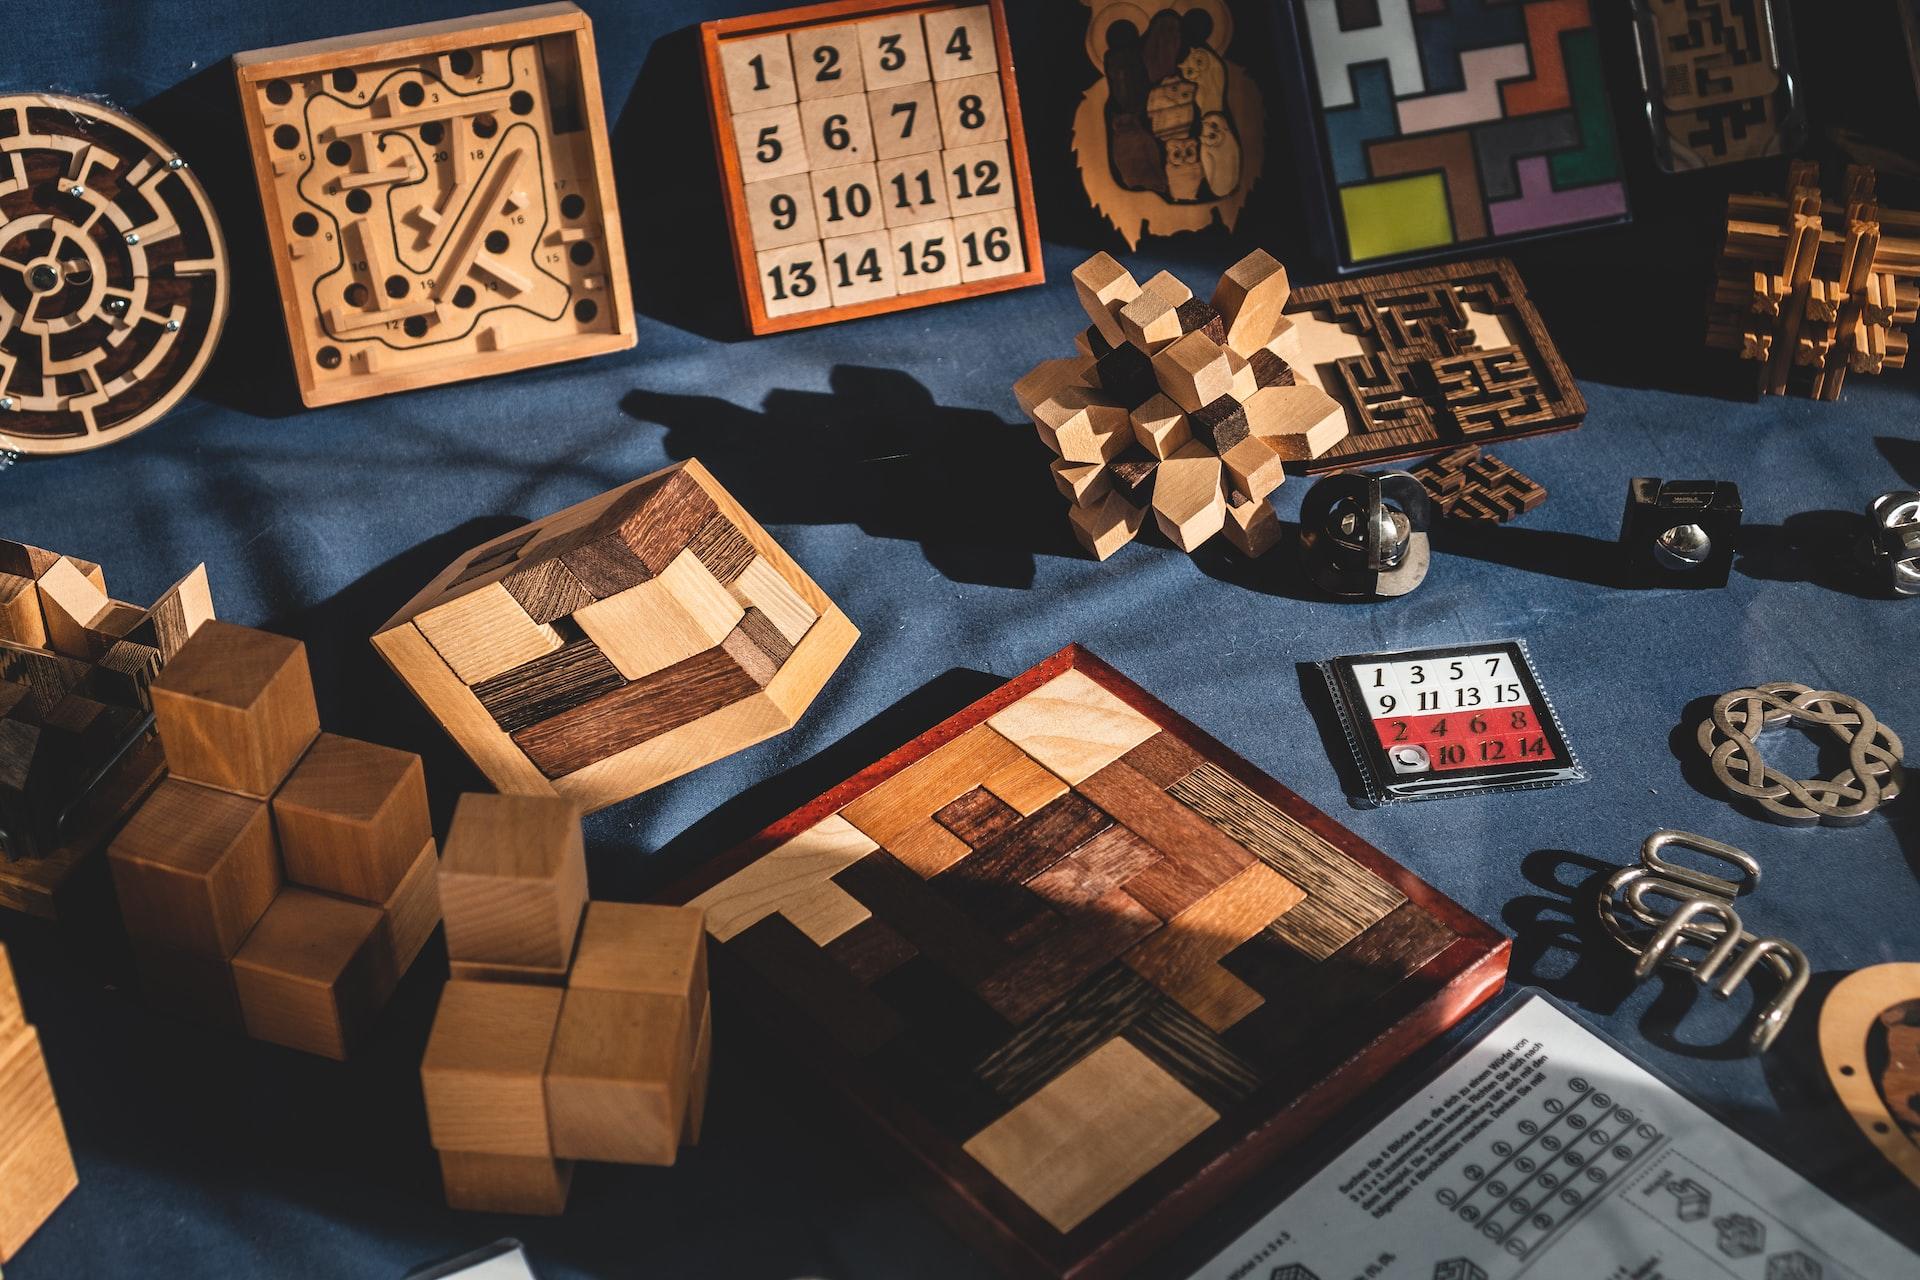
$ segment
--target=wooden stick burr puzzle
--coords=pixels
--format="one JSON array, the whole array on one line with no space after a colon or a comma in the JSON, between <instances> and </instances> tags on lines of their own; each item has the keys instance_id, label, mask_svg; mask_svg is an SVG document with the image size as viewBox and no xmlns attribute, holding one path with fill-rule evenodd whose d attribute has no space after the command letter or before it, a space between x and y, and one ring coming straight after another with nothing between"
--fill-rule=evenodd
<instances>
[{"instance_id":1,"label":"wooden stick burr puzzle","mask_svg":"<svg viewBox=\"0 0 1920 1280\"><path fill-rule=\"evenodd\" d=\"M395 672L496 786L503 791L563 796L592 812L793 727L851 648L859 633L846 617L696 459L666 468L490 542L455 562L382 627L372 642Z\"/></svg>"},{"instance_id":2,"label":"wooden stick burr puzzle","mask_svg":"<svg viewBox=\"0 0 1920 1280\"><path fill-rule=\"evenodd\" d=\"M151 687L154 715L170 773L116 837L108 852L116 892L143 986L154 1002L212 1025L322 1056L342 1059L403 977L440 920L436 856L421 760L409 753L321 732L303 644L285 637L211 620L200 627Z\"/></svg>"},{"instance_id":3,"label":"wooden stick burr puzzle","mask_svg":"<svg viewBox=\"0 0 1920 1280\"><path fill-rule=\"evenodd\" d=\"M240 53L233 60L302 400L315 406L621 350L635 342L634 320L591 22L576 5L555 3L476 17Z\"/></svg>"},{"instance_id":4,"label":"wooden stick burr puzzle","mask_svg":"<svg viewBox=\"0 0 1920 1280\"><path fill-rule=\"evenodd\" d=\"M429 1123L450 1208L502 1213L557 1214L564 1210L576 1160L671 1166L683 1146L699 1142L711 1057L712 1018L702 912L693 908L587 901L585 857L577 809L562 798L473 794L460 799L440 873L453 978L444 989L420 1070Z\"/></svg>"},{"instance_id":5,"label":"wooden stick burr puzzle","mask_svg":"<svg viewBox=\"0 0 1920 1280\"><path fill-rule=\"evenodd\" d=\"M1043 362L1014 385L1014 396L1052 454L1055 484L1068 501L1074 535L1095 558L1104 559L1138 535L1149 515L1173 545L1190 553L1222 532L1246 556L1261 556L1279 541L1281 526L1266 498L1284 480L1286 462L1323 456L1345 436L1348 425L1339 405L1317 386L1297 380L1291 362L1298 349L1293 322L1282 314L1290 295L1285 267L1258 250L1224 273L1209 304L1166 271L1141 285L1115 258L1100 253L1075 270L1073 283L1092 326L1077 336L1078 355Z\"/></svg>"},{"instance_id":6,"label":"wooden stick burr puzzle","mask_svg":"<svg viewBox=\"0 0 1920 1280\"><path fill-rule=\"evenodd\" d=\"M1013 1273L1058 1276L1118 1275L1388 1069L1500 989L1509 943L1405 869L1192 726L1085 650L1073 645L712 862L670 896L705 909L720 997L750 1006L794 1064L806 1069L933 1189L945 1215Z\"/></svg>"},{"instance_id":7,"label":"wooden stick burr puzzle","mask_svg":"<svg viewBox=\"0 0 1920 1280\"><path fill-rule=\"evenodd\" d=\"M28 455L86 451L131 436L164 415L194 386L218 345L228 309L230 268L222 231L206 192L182 155L142 123L93 99L45 93L0 94L0 271L0 448Z\"/></svg>"},{"instance_id":8,"label":"wooden stick burr puzzle","mask_svg":"<svg viewBox=\"0 0 1920 1280\"><path fill-rule=\"evenodd\" d=\"M1044 278L1024 132L1002 2L913 4L890 0L839 0L770 14L706 22L701 28L706 86L742 301L750 331L762 334L927 305L1038 283Z\"/></svg>"},{"instance_id":9,"label":"wooden stick burr puzzle","mask_svg":"<svg viewBox=\"0 0 1920 1280\"><path fill-rule=\"evenodd\" d=\"M1910 328L1920 314L1920 212L1883 208L1877 201L1875 172L1867 166L1848 166L1841 200L1829 203L1821 193L1817 161L1792 162L1785 196L1735 195L1728 199L1726 229L1708 314L1707 344L1759 365L1755 378L1760 395L1799 394L1823 400L1838 400L1848 372L1872 374L1905 368Z\"/></svg>"}]
</instances>

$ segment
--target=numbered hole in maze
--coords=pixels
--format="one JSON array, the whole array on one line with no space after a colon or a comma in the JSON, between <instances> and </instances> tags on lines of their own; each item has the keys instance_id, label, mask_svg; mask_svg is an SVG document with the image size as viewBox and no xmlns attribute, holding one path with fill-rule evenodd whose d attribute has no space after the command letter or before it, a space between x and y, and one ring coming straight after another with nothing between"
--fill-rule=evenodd
<instances>
[{"instance_id":1,"label":"numbered hole in maze","mask_svg":"<svg viewBox=\"0 0 1920 1280\"><path fill-rule=\"evenodd\" d=\"M1436 1197L1441 1204L1450 1208L1456 1204L1458 1199L1457 1193L1450 1189L1442 1189L1437 1192Z\"/></svg>"},{"instance_id":2,"label":"numbered hole in maze","mask_svg":"<svg viewBox=\"0 0 1920 1280\"><path fill-rule=\"evenodd\" d=\"M1569 1127L1577 1131L1587 1128L1588 1121L1580 1115L1575 1114L1567 1117L1567 1122Z\"/></svg>"},{"instance_id":3,"label":"numbered hole in maze","mask_svg":"<svg viewBox=\"0 0 1920 1280\"><path fill-rule=\"evenodd\" d=\"M1637 1127L1636 1131L1642 1138L1649 1139L1654 1138L1658 1133L1658 1129L1649 1124L1643 1123Z\"/></svg>"},{"instance_id":4,"label":"numbered hole in maze","mask_svg":"<svg viewBox=\"0 0 1920 1280\"><path fill-rule=\"evenodd\" d=\"M1468 1164L1463 1171L1466 1177L1477 1182L1485 1176L1485 1170L1480 1166L1476 1164Z\"/></svg>"},{"instance_id":5,"label":"numbered hole in maze","mask_svg":"<svg viewBox=\"0 0 1920 1280\"><path fill-rule=\"evenodd\" d=\"M1529 1157L1522 1156L1517 1159L1515 1163L1517 1168L1523 1173L1530 1173L1534 1171L1537 1166L1536 1162Z\"/></svg>"},{"instance_id":6,"label":"numbered hole in maze","mask_svg":"<svg viewBox=\"0 0 1920 1280\"><path fill-rule=\"evenodd\" d=\"M1544 1105L1544 1109L1553 1114L1559 1114L1565 1109L1565 1105L1561 1100L1557 1099L1549 1099Z\"/></svg>"},{"instance_id":7,"label":"numbered hole in maze","mask_svg":"<svg viewBox=\"0 0 1920 1280\"><path fill-rule=\"evenodd\" d=\"M1564 1154L1564 1159L1570 1167L1577 1169L1586 1163L1586 1157L1577 1150L1569 1148Z\"/></svg>"},{"instance_id":8,"label":"numbered hole in maze","mask_svg":"<svg viewBox=\"0 0 1920 1280\"><path fill-rule=\"evenodd\" d=\"M1539 1180L1542 1185L1549 1189L1556 1188L1559 1184L1559 1178L1554 1174L1550 1172L1542 1172L1539 1176Z\"/></svg>"},{"instance_id":9,"label":"numbered hole in maze","mask_svg":"<svg viewBox=\"0 0 1920 1280\"><path fill-rule=\"evenodd\" d=\"M1486 1184L1489 1193L1496 1198L1504 1196L1509 1188L1502 1180L1494 1179Z\"/></svg>"},{"instance_id":10,"label":"numbered hole in maze","mask_svg":"<svg viewBox=\"0 0 1920 1280\"><path fill-rule=\"evenodd\" d=\"M1501 1240L1505 1235L1505 1227L1497 1221L1489 1220L1482 1225L1481 1230L1483 1234L1494 1240Z\"/></svg>"},{"instance_id":11,"label":"numbered hole in maze","mask_svg":"<svg viewBox=\"0 0 1920 1280\"><path fill-rule=\"evenodd\" d=\"M1606 1170L1598 1166L1590 1166L1585 1171L1585 1176L1591 1181L1598 1183L1604 1183L1610 1176Z\"/></svg>"},{"instance_id":12,"label":"numbered hole in maze","mask_svg":"<svg viewBox=\"0 0 1920 1280\"><path fill-rule=\"evenodd\" d=\"M1478 1220L1480 1216L1480 1210L1475 1206L1467 1205L1460 1208L1459 1215L1463 1220L1470 1222L1474 1222Z\"/></svg>"},{"instance_id":13,"label":"numbered hole in maze","mask_svg":"<svg viewBox=\"0 0 1920 1280\"><path fill-rule=\"evenodd\" d=\"M1586 1093L1593 1087L1582 1077L1575 1076L1569 1082L1569 1086L1575 1093Z\"/></svg>"},{"instance_id":14,"label":"numbered hole in maze","mask_svg":"<svg viewBox=\"0 0 1920 1280\"><path fill-rule=\"evenodd\" d=\"M1528 1245L1523 1241L1517 1238L1513 1238L1506 1241L1504 1247L1509 1253L1519 1257L1524 1257L1528 1251Z\"/></svg>"},{"instance_id":15,"label":"numbered hole in maze","mask_svg":"<svg viewBox=\"0 0 1920 1280\"><path fill-rule=\"evenodd\" d=\"M1541 1143L1544 1149L1550 1152L1558 1151L1562 1145L1561 1140L1557 1137L1552 1135L1548 1135L1541 1138Z\"/></svg>"},{"instance_id":16,"label":"numbered hole in maze","mask_svg":"<svg viewBox=\"0 0 1920 1280\"><path fill-rule=\"evenodd\" d=\"M1540 1213L1534 1215L1531 1220L1531 1224L1537 1229L1544 1230L1550 1229L1554 1224L1555 1220L1550 1214Z\"/></svg>"},{"instance_id":17,"label":"numbered hole in maze","mask_svg":"<svg viewBox=\"0 0 1920 1280\"><path fill-rule=\"evenodd\" d=\"M1613 1148L1612 1153L1616 1158L1624 1161L1630 1158L1633 1154L1630 1148L1624 1145L1618 1145Z\"/></svg>"},{"instance_id":18,"label":"numbered hole in maze","mask_svg":"<svg viewBox=\"0 0 1920 1280\"><path fill-rule=\"evenodd\" d=\"M1492 1144L1492 1149L1495 1154L1502 1157L1510 1155L1513 1150L1512 1144L1503 1140L1499 1140Z\"/></svg>"},{"instance_id":19,"label":"numbered hole in maze","mask_svg":"<svg viewBox=\"0 0 1920 1280\"><path fill-rule=\"evenodd\" d=\"M1569 1188L1560 1190L1558 1198L1564 1203L1571 1205L1579 1205L1582 1201L1582 1197L1578 1189Z\"/></svg>"},{"instance_id":20,"label":"numbered hole in maze","mask_svg":"<svg viewBox=\"0 0 1920 1280\"><path fill-rule=\"evenodd\" d=\"M1517 1195L1510 1198L1507 1203L1508 1207L1523 1215L1532 1208L1532 1204L1526 1197Z\"/></svg>"},{"instance_id":21,"label":"numbered hole in maze","mask_svg":"<svg viewBox=\"0 0 1920 1280\"><path fill-rule=\"evenodd\" d=\"M1522 1133L1530 1136L1538 1132L1539 1125L1534 1121L1529 1119L1520 1121L1518 1127Z\"/></svg>"}]
</instances>

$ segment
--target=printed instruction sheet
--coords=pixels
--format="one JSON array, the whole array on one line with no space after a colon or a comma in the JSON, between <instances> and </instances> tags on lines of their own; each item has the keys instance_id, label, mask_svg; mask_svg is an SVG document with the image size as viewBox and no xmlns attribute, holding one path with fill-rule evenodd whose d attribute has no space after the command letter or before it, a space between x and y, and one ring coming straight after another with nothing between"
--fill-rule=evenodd
<instances>
[{"instance_id":1,"label":"printed instruction sheet","mask_svg":"<svg viewBox=\"0 0 1920 1280\"><path fill-rule=\"evenodd\" d=\"M1505 1280L1520 1276L1598 1280L1880 1280L1920 1274L1918 1257L1646 1072L1547 1000L1532 994L1518 1001L1445 1070L1197 1273L1194 1280Z\"/></svg>"}]
</instances>

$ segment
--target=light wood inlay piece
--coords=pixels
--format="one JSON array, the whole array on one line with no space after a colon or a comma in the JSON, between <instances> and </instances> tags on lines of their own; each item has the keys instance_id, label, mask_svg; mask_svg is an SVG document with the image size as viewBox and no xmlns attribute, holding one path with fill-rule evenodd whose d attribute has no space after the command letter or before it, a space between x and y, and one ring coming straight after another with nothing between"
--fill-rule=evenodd
<instances>
[{"instance_id":1,"label":"light wood inlay piece","mask_svg":"<svg viewBox=\"0 0 1920 1280\"><path fill-rule=\"evenodd\" d=\"M1215 1032L1225 1030L1263 1003L1263 997L1217 964L1220 959L1245 940L1256 935L1302 900L1302 889L1257 861L1174 917L1123 957L1130 967L1159 987Z\"/></svg>"},{"instance_id":2,"label":"light wood inlay piece","mask_svg":"<svg viewBox=\"0 0 1920 1280\"><path fill-rule=\"evenodd\" d=\"M502 582L495 581L426 611L414 619L422 634L465 684L473 685L559 649L565 641L550 623L536 623Z\"/></svg>"},{"instance_id":3,"label":"light wood inlay piece","mask_svg":"<svg viewBox=\"0 0 1920 1280\"><path fill-rule=\"evenodd\" d=\"M575 611L573 619L628 680L638 680L720 645L739 622L744 610L690 549L680 552L659 576Z\"/></svg>"},{"instance_id":4,"label":"light wood inlay piece","mask_svg":"<svg viewBox=\"0 0 1920 1280\"><path fill-rule=\"evenodd\" d=\"M1069 670L987 720L988 725L1013 745L1070 784L1077 785L1159 731L1158 726L1077 670Z\"/></svg>"},{"instance_id":5,"label":"light wood inlay piece","mask_svg":"<svg viewBox=\"0 0 1920 1280\"><path fill-rule=\"evenodd\" d=\"M968 854L970 847L932 820L932 814L978 785L983 777L1020 765L1021 751L988 725L975 727L842 808L841 816L922 877L931 877Z\"/></svg>"},{"instance_id":6,"label":"light wood inlay piece","mask_svg":"<svg viewBox=\"0 0 1920 1280\"><path fill-rule=\"evenodd\" d=\"M865 907L831 882L831 878L880 846L841 815L830 816L688 903L706 910L706 928L716 941L725 942L774 912L779 912L821 947L871 915Z\"/></svg>"}]
</instances>

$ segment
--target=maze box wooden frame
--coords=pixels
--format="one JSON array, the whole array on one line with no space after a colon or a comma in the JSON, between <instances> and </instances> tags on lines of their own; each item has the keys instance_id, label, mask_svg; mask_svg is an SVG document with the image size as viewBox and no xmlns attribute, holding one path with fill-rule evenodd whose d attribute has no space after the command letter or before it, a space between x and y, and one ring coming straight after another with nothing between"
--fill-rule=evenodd
<instances>
[{"instance_id":1,"label":"maze box wooden frame","mask_svg":"<svg viewBox=\"0 0 1920 1280\"><path fill-rule=\"evenodd\" d=\"M759 336L932 305L1044 283L1045 278L1030 167L1003 0L937 0L910 4L895 0L830 0L824 3L738 18L710 20L700 26L707 101L741 303L751 333ZM1014 274L836 307L832 306L770 318L758 289L758 267L744 191L744 178L733 135L720 54L721 41L785 33L802 28L909 12L917 15L981 3L990 7L1007 128L1007 146L1016 184L1015 201L1027 269Z\"/></svg>"},{"instance_id":2,"label":"maze box wooden frame","mask_svg":"<svg viewBox=\"0 0 1920 1280\"><path fill-rule=\"evenodd\" d=\"M590 18L572 2L560 2L254 50L233 55L235 77L301 398L309 408L558 363L633 348L637 333L595 43ZM303 316L289 248L288 223L296 210L282 208L257 89L264 82L450 52L478 45L496 45L537 39L562 35L572 38L580 99L590 140L599 219L604 238L605 301L613 309L613 331L551 338L530 346L466 355L424 368L363 375L322 384L314 372L315 352L329 340Z\"/></svg>"},{"instance_id":3,"label":"maze box wooden frame","mask_svg":"<svg viewBox=\"0 0 1920 1280\"><path fill-rule=\"evenodd\" d=\"M1374 875L1445 927L1453 939L1374 999L1365 1017L1349 1017L1214 1124L1071 1229L1060 1232L986 1170L880 1072L833 1044L822 1029L721 943L709 943L722 999L739 998L804 1074L833 1094L881 1155L924 1190L936 1212L1013 1274L1081 1278L1122 1274L1214 1206L1248 1177L1304 1138L1410 1054L1450 1028L1499 991L1504 982L1511 942L1457 904L1180 716L1088 651L1074 643L695 872L664 896L676 904L696 898L1059 676L1076 671L1174 739Z\"/></svg>"}]
</instances>

